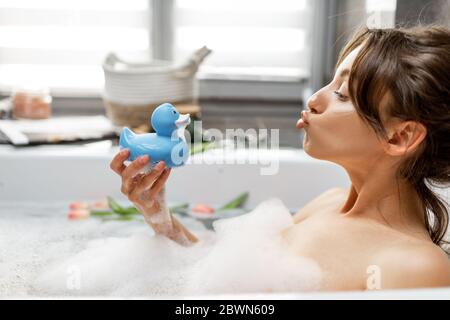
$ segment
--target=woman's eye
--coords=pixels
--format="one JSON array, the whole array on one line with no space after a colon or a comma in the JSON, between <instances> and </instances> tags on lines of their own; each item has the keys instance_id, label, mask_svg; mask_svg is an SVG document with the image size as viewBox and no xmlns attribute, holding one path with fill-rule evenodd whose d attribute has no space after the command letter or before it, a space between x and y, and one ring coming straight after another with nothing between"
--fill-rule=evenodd
<instances>
[{"instance_id":1,"label":"woman's eye","mask_svg":"<svg viewBox=\"0 0 450 320\"><path fill-rule=\"evenodd\" d=\"M338 99L342 101L346 101L348 97L344 95L338 91L334 91L334 93L338 98Z\"/></svg>"}]
</instances>

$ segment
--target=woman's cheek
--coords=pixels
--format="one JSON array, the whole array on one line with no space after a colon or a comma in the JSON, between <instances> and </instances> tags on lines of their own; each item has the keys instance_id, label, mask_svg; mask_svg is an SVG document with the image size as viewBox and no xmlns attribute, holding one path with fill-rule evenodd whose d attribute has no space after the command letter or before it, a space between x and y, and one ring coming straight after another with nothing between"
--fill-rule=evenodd
<instances>
[{"instance_id":1,"label":"woman's cheek","mask_svg":"<svg viewBox=\"0 0 450 320\"><path fill-rule=\"evenodd\" d=\"M337 113L323 114L315 116L310 119L310 124L306 131L304 142L304 150L311 156L319 159L328 160L336 160L345 157L351 156L367 146L367 141L364 141L365 133L361 132L360 119L353 113L350 112L346 113Z\"/></svg>"}]
</instances>

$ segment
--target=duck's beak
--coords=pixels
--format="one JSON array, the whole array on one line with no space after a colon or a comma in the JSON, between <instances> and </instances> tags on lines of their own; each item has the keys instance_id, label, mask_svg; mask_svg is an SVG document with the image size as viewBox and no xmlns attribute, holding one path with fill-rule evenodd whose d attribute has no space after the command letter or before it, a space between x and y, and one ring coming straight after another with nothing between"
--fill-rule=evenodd
<instances>
[{"instance_id":1,"label":"duck's beak","mask_svg":"<svg viewBox=\"0 0 450 320\"><path fill-rule=\"evenodd\" d=\"M178 119L175 122L175 123L178 128L186 126L190 124L190 114L183 114L185 115L180 114Z\"/></svg>"}]
</instances>

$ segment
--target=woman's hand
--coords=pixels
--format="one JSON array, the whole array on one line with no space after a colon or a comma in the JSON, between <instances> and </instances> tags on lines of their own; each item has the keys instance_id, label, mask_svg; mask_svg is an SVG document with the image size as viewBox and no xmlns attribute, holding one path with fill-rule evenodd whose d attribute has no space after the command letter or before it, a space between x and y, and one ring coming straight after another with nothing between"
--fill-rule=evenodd
<instances>
[{"instance_id":1,"label":"woman's hand","mask_svg":"<svg viewBox=\"0 0 450 320\"><path fill-rule=\"evenodd\" d=\"M129 155L129 149L124 149L114 157L110 165L112 170L122 177L122 181L121 192L135 205L141 210L145 217L151 219L153 215L161 211L164 199L161 195L164 185L168 178L171 170L165 166L164 162L159 162L149 173L145 174L140 172L149 162L149 156L144 156L140 157L133 161L128 167L124 165L124 161L128 159Z\"/></svg>"},{"instance_id":2,"label":"woman's hand","mask_svg":"<svg viewBox=\"0 0 450 320\"><path fill-rule=\"evenodd\" d=\"M148 156L143 156L136 159L127 166L123 165L129 156L129 149L124 149L115 156L110 164L111 169L119 175L122 179L122 184L121 191L142 213L146 221L158 234L162 234L179 243L184 244L198 240L191 234L175 219L171 215L165 203L164 186L170 174L171 169L166 167L165 163L161 161L148 173L142 173L141 170L148 164L150 160Z\"/></svg>"}]
</instances>

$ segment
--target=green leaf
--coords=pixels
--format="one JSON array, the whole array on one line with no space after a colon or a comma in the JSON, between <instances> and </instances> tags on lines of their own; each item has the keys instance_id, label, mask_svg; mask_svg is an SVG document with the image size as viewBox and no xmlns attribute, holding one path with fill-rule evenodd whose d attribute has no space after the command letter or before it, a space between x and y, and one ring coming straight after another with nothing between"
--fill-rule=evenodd
<instances>
[{"instance_id":1,"label":"green leaf","mask_svg":"<svg viewBox=\"0 0 450 320\"><path fill-rule=\"evenodd\" d=\"M131 221L138 220L131 216L119 216L117 217L109 217L103 218L103 221Z\"/></svg>"},{"instance_id":2,"label":"green leaf","mask_svg":"<svg viewBox=\"0 0 450 320\"><path fill-rule=\"evenodd\" d=\"M125 208L125 207L120 206L117 201L116 201L111 197L107 197L109 206L113 211L113 212L118 214L121 215L139 215L140 213L134 206Z\"/></svg>"},{"instance_id":3,"label":"green leaf","mask_svg":"<svg viewBox=\"0 0 450 320\"><path fill-rule=\"evenodd\" d=\"M213 142L204 142L200 143L192 144L190 150L190 155L193 155L198 153L202 153L210 149L212 149L215 147L215 143Z\"/></svg>"},{"instance_id":4,"label":"green leaf","mask_svg":"<svg viewBox=\"0 0 450 320\"><path fill-rule=\"evenodd\" d=\"M170 207L169 206L169 211L172 213L185 213L186 211L189 207L189 203L185 203L178 205Z\"/></svg>"},{"instance_id":5,"label":"green leaf","mask_svg":"<svg viewBox=\"0 0 450 320\"><path fill-rule=\"evenodd\" d=\"M114 212L110 211L91 211L91 216L99 216L97 217L106 216L110 216L115 214Z\"/></svg>"},{"instance_id":6,"label":"green leaf","mask_svg":"<svg viewBox=\"0 0 450 320\"><path fill-rule=\"evenodd\" d=\"M121 214L124 215L140 215L141 213L137 208L133 207L129 207L127 208L123 208L123 209Z\"/></svg>"},{"instance_id":7,"label":"green leaf","mask_svg":"<svg viewBox=\"0 0 450 320\"><path fill-rule=\"evenodd\" d=\"M227 203L223 206L216 211L223 211L240 208L243 206L249 195L249 192L244 192L234 199Z\"/></svg>"},{"instance_id":8,"label":"green leaf","mask_svg":"<svg viewBox=\"0 0 450 320\"><path fill-rule=\"evenodd\" d=\"M107 198L108 204L111 209L112 210L117 213L119 213L123 212L123 207L120 206L112 197L108 196Z\"/></svg>"}]
</instances>

